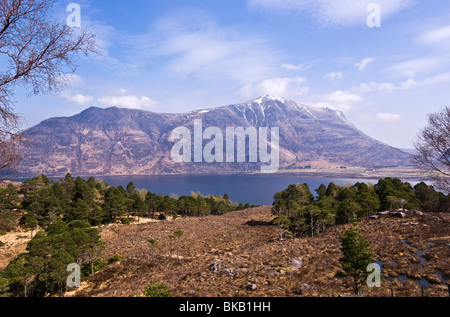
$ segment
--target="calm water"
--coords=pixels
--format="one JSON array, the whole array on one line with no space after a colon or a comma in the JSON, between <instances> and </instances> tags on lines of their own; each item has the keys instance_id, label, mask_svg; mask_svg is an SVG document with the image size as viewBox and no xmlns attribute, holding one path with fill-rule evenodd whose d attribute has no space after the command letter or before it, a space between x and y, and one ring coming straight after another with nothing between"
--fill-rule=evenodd
<instances>
[{"instance_id":1,"label":"calm water","mask_svg":"<svg viewBox=\"0 0 450 317\"><path fill-rule=\"evenodd\" d=\"M262 175L231 175L217 176L213 175L197 176L186 175L166 176L112 176L96 177L107 182L109 185L116 186L122 185L124 188L131 180L138 189L145 189L154 193L161 193L165 195L176 194L179 196L184 195L189 195L193 192L199 192L204 195L222 195L227 193L232 201L245 204L246 203L257 205L271 205L273 201L273 197L275 193L283 190L290 184L304 183L308 184L312 193L315 194L315 190L322 184L327 186L331 181L338 185L352 185L358 182L372 183L376 184L378 179L333 178L315 177L301 177L293 175L281 175L266 174ZM408 181L414 186L416 182Z\"/></svg>"}]
</instances>

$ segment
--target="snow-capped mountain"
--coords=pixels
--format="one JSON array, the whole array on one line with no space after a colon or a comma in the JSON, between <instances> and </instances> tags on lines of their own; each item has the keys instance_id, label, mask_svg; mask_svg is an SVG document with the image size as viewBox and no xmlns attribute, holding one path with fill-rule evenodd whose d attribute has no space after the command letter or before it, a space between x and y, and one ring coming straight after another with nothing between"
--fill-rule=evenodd
<instances>
[{"instance_id":1,"label":"snow-capped mountain","mask_svg":"<svg viewBox=\"0 0 450 317\"><path fill-rule=\"evenodd\" d=\"M256 127L279 128L280 169L288 169L310 167L362 166L367 168L410 165L410 158L409 154L378 141L364 134L345 118L342 112L326 108L309 107L284 98L265 96L243 103L206 109L179 114L163 114L146 111L117 108L104 109L92 107L72 117L52 118L44 121L27 131L33 145L24 151L24 159L19 171L24 175L34 175L40 172L50 176L62 176L69 172L78 175L128 175L220 173L237 173L247 171L259 171L260 163L175 163L171 157L171 152L174 142L171 138L172 131L178 127L186 127L192 131L195 120L202 120L203 128L216 127L225 132L227 127Z\"/></svg>"}]
</instances>

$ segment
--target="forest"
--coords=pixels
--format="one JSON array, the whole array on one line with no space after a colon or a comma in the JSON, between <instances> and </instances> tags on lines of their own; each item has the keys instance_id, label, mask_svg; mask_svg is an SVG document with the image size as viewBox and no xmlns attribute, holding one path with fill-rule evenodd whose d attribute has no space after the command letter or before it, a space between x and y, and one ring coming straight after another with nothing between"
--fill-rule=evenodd
<instances>
[{"instance_id":1,"label":"forest","mask_svg":"<svg viewBox=\"0 0 450 317\"><path fill-rule=\"evenodd\" d=\"M413 187L409 182L403 182L397 178L386 178L380 180L375 185L358 182L352 186L341 186L331 183L327 186L322 184L316 190L316 197L311 193L308 184L289 185L284 191L275 193L272 211L276 217L272 223L280 227L280 238L305 235L316 235L323 231L328 226L348 223L363 217L374 215L381 211L405 210L418 210L426 212L450 212L450 196L438 191L434 187L423 182L418 183Z\"/></svg>"},{"instance_id":2,"label":"forest","mask_svg":"<svg viewBox=\"0 0 450 317\"><path fill-rule=\"evenodd\" d=\"M227 194L220 196L203 196L199 193L193 193L189 196L163 195L137 189L131 181L127 186L110 186L105 182L91 177L86 180L80 177L74 178L68 173L64 179L52 180L44 175L39 175L23 182L21 186L17 187L10 183L6 188L0 188L0 247L2 247L1 235L19 229L29 231L32 238L27 246L27 253L21 254L9 264L7 268L0 273L0 296L44 296L48 294L62 294L66 289L67 265L73 262L81 265L83 275L91 275L109 263L116 261L120 256L119 254L105 262L101 260L103 243L100 239L98 227L105 224L118 223L127 225L138 220L142 217L153 218L163 221L169 218L215 215L219 215L233 211L251 208L249 204L238 204L231 201Z\"/></svg>"},{"instance_id":3,"label":"forest","mask_svg":"<svg viewBox=\"0 0 450 317\"><path fill-rule=\"evenodd\" d=\"M115 187L92 177L86 180L80 177L74 178L68 173L63 179L52 180L42 175L24 181L20 186L9 184L4 188L0 188L0 243L2 234L19 229L29 232L32 239L28 242L25 253L19 254L0 274L0 296L38 297L51 295L60 297L66 291L67 265L73 263L80 264L83 276L88 276L121 258L119 254L105 260L102 256L104 245L100 238L100 226L115 223L127 225L144 217L162 221L179 217L201 217L211 215L221 215L238 210L247 209L255 206L233 203L227 195L205 197L198 193L193 193L189 196L163 195L136 188L131 181L125 188L121 186ZM275 194L272 207L273 218L272 225L278 226L280 239L302 236L316 236L332 225L343 224L387 210L402 209L415 209L427 212L450 212L450 197L423 182L414 186L395 178L384 178L375 185L360 183L350 186L341 186L331 183L327 186L322 184L315 190L316 195L312 194L307 184L291 184L284 190Z\"/></svg>"}]
</instances>

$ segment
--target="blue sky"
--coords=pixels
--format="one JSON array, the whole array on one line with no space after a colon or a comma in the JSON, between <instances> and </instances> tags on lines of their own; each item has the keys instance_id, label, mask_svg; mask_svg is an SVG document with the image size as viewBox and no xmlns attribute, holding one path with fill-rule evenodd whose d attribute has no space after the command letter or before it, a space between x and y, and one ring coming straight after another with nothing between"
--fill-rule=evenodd
<instances>
[{"instance_id":1,"label":"blue sky","mask_svg":"<svg viewBox=\"0 0 450 317\"><path fill-rule=\"evenodd\" d=\"M450 104L450 2L446 0L341 0L135 0L61 1L55 8L55 13L63 19L70 14L65 8L73 1L81 6L81 25L95 32L101 55L80 59L70 87L55 95L25 97L25 93L18 89L16 93L16 110L24 119L24 127L30 127L50 117L74 115L91 106L106 107L115 106L142 109L157 112L180 112L244 102L268 94L287 98L311 106L339 109L360 129L370 136L397 147L410 148L418 132L426 123L426 115ZM371 12L367 11L369 3L376 3L381 10L381 27L369 27L366 21Z\"/></svg>"}]
</instances>

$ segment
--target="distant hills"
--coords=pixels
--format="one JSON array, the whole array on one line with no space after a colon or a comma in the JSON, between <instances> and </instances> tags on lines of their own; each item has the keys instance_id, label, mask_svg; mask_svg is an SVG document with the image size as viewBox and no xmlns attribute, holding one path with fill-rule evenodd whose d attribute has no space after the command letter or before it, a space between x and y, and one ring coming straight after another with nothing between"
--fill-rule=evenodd
<instances>
[{"instance_id":1,"label":"distant hills","mask_svg":"<svg viewBox=\"0 0 450 317\"><path fill-rule=\"evenodd\" d=\"M172 131L178 127L186 127L193 132L194 120L202 120L203 128L216 127L225 132L227 127L279 127L279 148L280 156L279 169L286 169L344 167L362 167L373 168L410 166L410 154L367 136L346 119L342 112L326 108L313 108L282 98L265 96L248 102L179 114L167 114L113 107L106 109L92 107L74 116L48 119L26 131L31 141L31 147L24 149L24 159L19 168L21 175L26 176L43 173L49 176L62 176L69 172L75 175L143 175L166 174L225 174L249 172L259 172L261 163L250 163L248 159L243 163L177 163L172 160L171 151L176 141L171 139Z\"/></svg>"}]
</instances>

